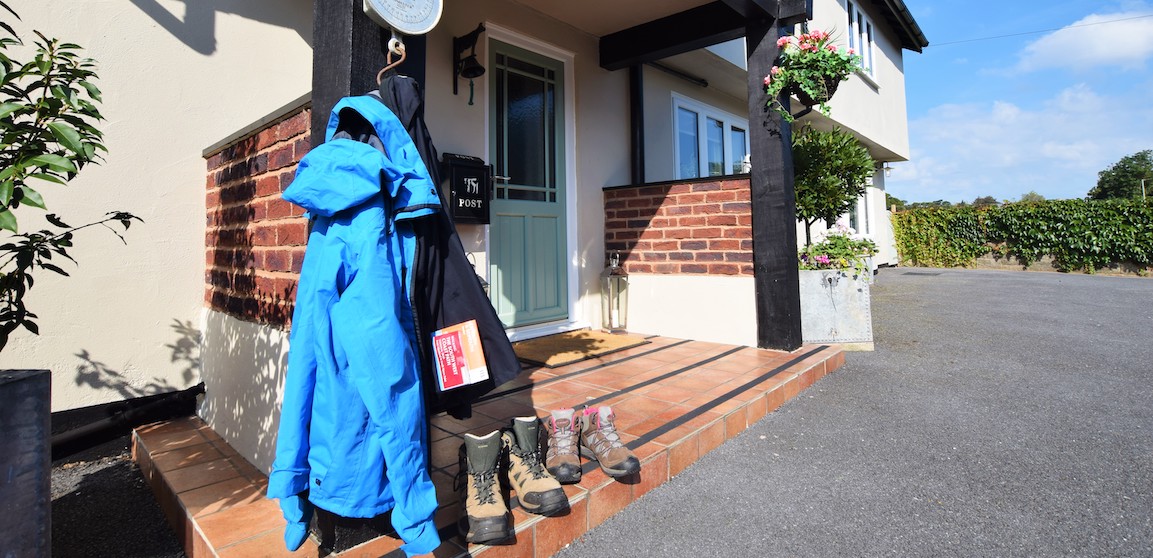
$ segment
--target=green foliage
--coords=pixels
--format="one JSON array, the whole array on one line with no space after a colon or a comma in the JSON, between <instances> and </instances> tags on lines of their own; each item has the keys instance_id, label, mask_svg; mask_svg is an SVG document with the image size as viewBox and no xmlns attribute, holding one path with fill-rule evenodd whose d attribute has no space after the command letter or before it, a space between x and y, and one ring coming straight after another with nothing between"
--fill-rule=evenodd
<instances>
[{"instance_id":1,"label":"green foliage","mask_svg":"<svg viewBox=\"0 0 1153 558\"><path fill-rule=\"evenodd\" d=\"M856 275L866 275L871 272L868 265L867 259L877 253L877 248L874 242L868 239L855 239L851 237L847 229L831 229L821 241L807 245L804 249L799 251L798 256L799 268L803 270L848 269L853 269Z\"/></svg>"},{"instance_id":2,"label":"green foliage","mask_svg":"<svg viewBox=\"0 0 1153 558\"><path fill-rule=\"evenodd\" d=\"M946 208L953 207L953 203L945 200L937 200L929 202L914 202L906 205L906 209L915 209L938 208Z\"/></svg>"},{"instance_id":3,"label":"green foliage","mask_svg":"<svg viewBox=\"0 0 1153 558\"><path fill-rule=\"evenodd\" d=\"M54 215L47 215L49 223L64 230L42 230L38 232L12 235L7 243L0 245L0 275L0 351L4 348L11 333L21 327L34 334L39 334L39 328L35 321L37 315L28 310L24 302L25 295L34 285L33 271L40 269L68 277L67 272L52 261L54 255L77 263L67 250L73 246L74 233L82 229L95 226L102 226L109 229L124 242L123 236L109 225L118 222L126 231L133 221L141 221L137 216L124 212L111 212L99 221L75 227L71 227Z\"/></svg>"},{"instance_id":4,"label":"green foliage","mask_svg":"<svg viewBox=\"0 0 1153 558\"><path fill-rule=\"evenodd\" d=\"M811 243L809 228L818 220L824 220L830 227L839 216L849 212L859 197L865 193L865 181L875 173L874 163L867 149L850 133L837 128L830 131L821 131L806 126L795 132L793 138L793 152L796 206L797 217L806 224L806 245Z\"/></svg>"},{"instance_id":5,"label":"green foliage","mask_svg":"<svg viewBox=\"0 0 1153 558\"><path fill-rule=\"evenodd\" d=\"M984 196L973 199L972 206L976 208L996 206L1001 204L992 196Z\"/></svg>"},{"instance_id":6,"label":"green foliage","mask_svg":"<svg viewBox=\"0 0 1153 558\"><path fill-rule=\"evenodd\" d=\"M94 124L103 119L95 105L102 100L95 83L94 60L80 57L81 46L48 38L37 30L31 60L17 60L12 53L24 44L11 25L0 20L0 29L8 36L0 35L0 222L0 228L12 233L0 247L0 351L4 348L11 333L21 327L38 335L37 316L25 306L24 297L35 284L33 272L43 270L65 276L69 273L52 261L54 256L76 262L69 253L75 232L88 227L103 226L125 240L109 223L118 223L126 230L137 217L122 211L111 212L99 221L75 227L69 226L54 214L47 215L48 223L59 230L46 229L35 233L19 234L15 209L23 205L46 210L45 200L37 188L52 184L65 185L87 164L100 162L100 152L106 152L101 133ZM0 8L19 19L18 15L4 2L0 0Z\"/></svg>"},{"instance_id":7,"label":"green foliage","mask_svg":"<svg viewBox=\"0 0 1153 558\"><path fill-rule=\"evenodd\" d=\"M1015 203L978 210L969 208L911 210L893 215L893 223L898 251L903 262L918 265L951 267L972 265L976 257L993 252L1028 265L1047 255L1052 256L1056 267L1063 271L1083 270L1090 272L1115 264L1130 263L1144 268L1153 266L1153 205L1139 200L1051 200L1031 203Z\"/></svg>"},{"instance_id":8,"label":"green foliage","mask_svg":"<svg viewBox=\"0 0 1153 558\"><path fill-rule=\"evenodd\" d=\"M13 210L21 204L46 209L45 202L37 188L52 184L65 185L84 165L99 160L99 153L106 151L101 134L94 124L102 118L95 104L100 101L100 91L93 83L95 62L79 56L80 46L45 37L37 30L33 59L23 62L12 58L9 51L23 44L6 23L3 28L12 35L0 38L0 179L0 228L18 233L17 220Z\"/></svg>"},{"instance_id":9,"label":"green foliage","mask_svg":"<svg viewBox=\"0 0 1153 558\"><path fill-rule=\"evenodd\" d=\"M896 212L904 209L907 203L906 201L896 197L886 192L886 207L891 209L895 208Z\"/></svg>"},{"instance_id":10,"label":"green foliage","mask_svg":"<svg viewBox=\"0 0 1153 558\"><path fill-rule=\"evenodd\" d=\"M1142 179L1146 180L1145 186L1149 197L1153 197L1153 150L1145 150L1126 156L1098 173L1098 184L1088 192L1088 198L1095 199L1142 198Z\"/></svg>"},{"instance_id":11,"label":"green foliage","mask_svg":"<svg viewBox=\"0 0 1153 558\"><path fill-rule=\"evenodd\" d=\"M903 262L927 266L950 267L970 265L975 258L987 252L985 238L979 216L984 212L969 206L961 208L937 207L914 209L894 214L892 220L897 249Z\"/></svg>"},{"instance_id":12,"label":"green foliage","mask_svg":"<svg viewBox=\"0 0 1153 558\"><path fill-rule=\"evenodd\" d=\"M777 43L781 51L776 64L764 79L766 93L770 100L769 107L779 112L785 120L792 122L794 118L779 101L782 94L796 94L799 90L818 103L821 112L827 116L831 112L826 103L841 80L847 80L849 75L859 67L862 58L849 50L842 49L831 43L832 37L824 31L815 30L798 36L781 37Z\"/></svg>"},{"instance_id":13,"label":"green foliage","mask_svg":"<svg viewBox=\"0 0 1153 558\"><path fill-rule=\"evenodd\" d=\"M1040 194L1034 191L1029 192L1021 195L1018 201L1021 203L1033 203L1045 201L1045 198Z\"/></svg>"}]
</instances>

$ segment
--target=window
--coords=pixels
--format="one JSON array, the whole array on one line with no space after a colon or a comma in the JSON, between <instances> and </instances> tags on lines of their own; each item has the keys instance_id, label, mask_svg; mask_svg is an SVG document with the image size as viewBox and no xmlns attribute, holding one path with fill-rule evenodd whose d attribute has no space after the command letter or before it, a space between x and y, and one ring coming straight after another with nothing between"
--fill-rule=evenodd
<instances>
[{"instance_id":1,"label":"window","mask_svg":"<svg viewBox=\"0 0 1153 558\"><path fill-rule=\"evenodd\" d=\"M875 76L875 60L874 56L875 50L875 28L870 18L852 1L847 1L846 6L848 25L848 47L861 56L861 71L871 77Z\"/></svg>"},{"instance_id":2,"label":"window","mask_svg":"<svg viewBox=\"0 0 1153 558\"><path fill-rule=\"evenodd\" d=\"M747 128L747 120L723 112L702 103L674 94L676 130L675 161L677 179L682 179L733 174L741 172L741 162L749 152Z\"/></svg>"}]
</instances>

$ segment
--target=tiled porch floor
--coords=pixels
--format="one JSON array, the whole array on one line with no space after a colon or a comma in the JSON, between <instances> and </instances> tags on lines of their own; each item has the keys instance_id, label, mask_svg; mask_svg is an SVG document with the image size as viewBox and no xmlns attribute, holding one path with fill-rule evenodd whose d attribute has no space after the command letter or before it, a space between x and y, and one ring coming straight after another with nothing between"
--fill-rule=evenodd
<instances>
[{"instance_id":1,"label":"tiled porch floor","mask_svg":"<svg viewBox=\"0 0 1153 558\"><path fill-rule=\"evenodd\" d=\"M662 483L844 363L844 355L838 346L805 346L796 352L786 353L653 336L646 345L553 369L531 368L475 405L472 419L461 421L441 414L431 419L433 479L441 506L436 517L444 541L435 556L548 557ZM462 510L451 485L457 470L457 452L464 433L485 434L508 424L513 416L546 415L555 408L612 405L621 437L642 461L642 472L622 481L607 477L593 462L585 464L581 483L566 486L572 511L567 515L546 518L527 514L513 502L516 536L514 544L495 546L464 545L454 525ZM268 479L196 417L138 428L134 435L133 454L190 557L325 556L312 538L296 553L285 552L282 540L283 523L277 503L262 496ZM398 538L383 536L332 556L351 557L403 556Z\"/></svg>"}]
</instances>

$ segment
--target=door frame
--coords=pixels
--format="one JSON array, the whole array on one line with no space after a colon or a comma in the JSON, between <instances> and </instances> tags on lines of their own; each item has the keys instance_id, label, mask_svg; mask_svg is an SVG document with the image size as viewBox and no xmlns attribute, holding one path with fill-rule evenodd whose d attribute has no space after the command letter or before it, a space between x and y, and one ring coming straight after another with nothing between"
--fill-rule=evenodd
<instances>
[{"instance_id":1,"label":"door frame","mask_svg":"<svg viewBox=\"0 0 1153 558\"><path fill-rule=\"evenodd\" d=\"M575 53L486 20L484 24L486 58L490 49L490 41L495 40L521 48L561 62L564 68L563 96L564 140L565 144L562 156L565 168L565 224L566 262L568 313L567 319L506 329L509 338L514 341L589 327L589 322L579 302L579 281L580 261L578 251L576 177L576 162ZM492 147L488 132L493 124L489 113L490 99L486 72L483 98L485 131L484 154L492 153ZM490 224L484 230L486 253L491 253Z\"/></svg>"}]
</instances>

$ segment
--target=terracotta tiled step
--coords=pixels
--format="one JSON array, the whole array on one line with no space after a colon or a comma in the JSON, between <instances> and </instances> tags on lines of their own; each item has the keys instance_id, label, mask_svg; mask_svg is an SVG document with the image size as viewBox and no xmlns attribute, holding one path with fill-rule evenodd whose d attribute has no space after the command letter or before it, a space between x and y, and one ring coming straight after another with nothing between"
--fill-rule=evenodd
<instances>
[{"instance_id":1,"label":"terracotta tiled step","mask_svg":"<svg viewBox=\"0 0 1153 558\"><path fill-rule=\"evenodd\" d=\"M458 470L457 453L464 433L485 434L506 425L514 416L545 416L555 409L569 406L612 405L619 434L642 461L642 472L627 479L611 479L592 462L585 464L581 483L565 487L572 508L567 515L546 518L527 514L512 501L517 534L513 544L486 546L467 545L457 536L447 537L435 556L548 557L740 432L845 362L842 351L834 346L806 346L792 354L656 337L649 344L558 368L530 369L474 406L474 417L463 421L439 414L431 420L433 479L441 506L436 521L443 535L456 535L455 523L461 512L452 484ZM311 538L294 554L283 550L283 522L276 502L262 497L268 480L196 417L139 428L134 437L134 455L190 557L318 556L320 549ZM330 557L402 556L395 535L383 536Z\"/></svg>"}]
</instances>

